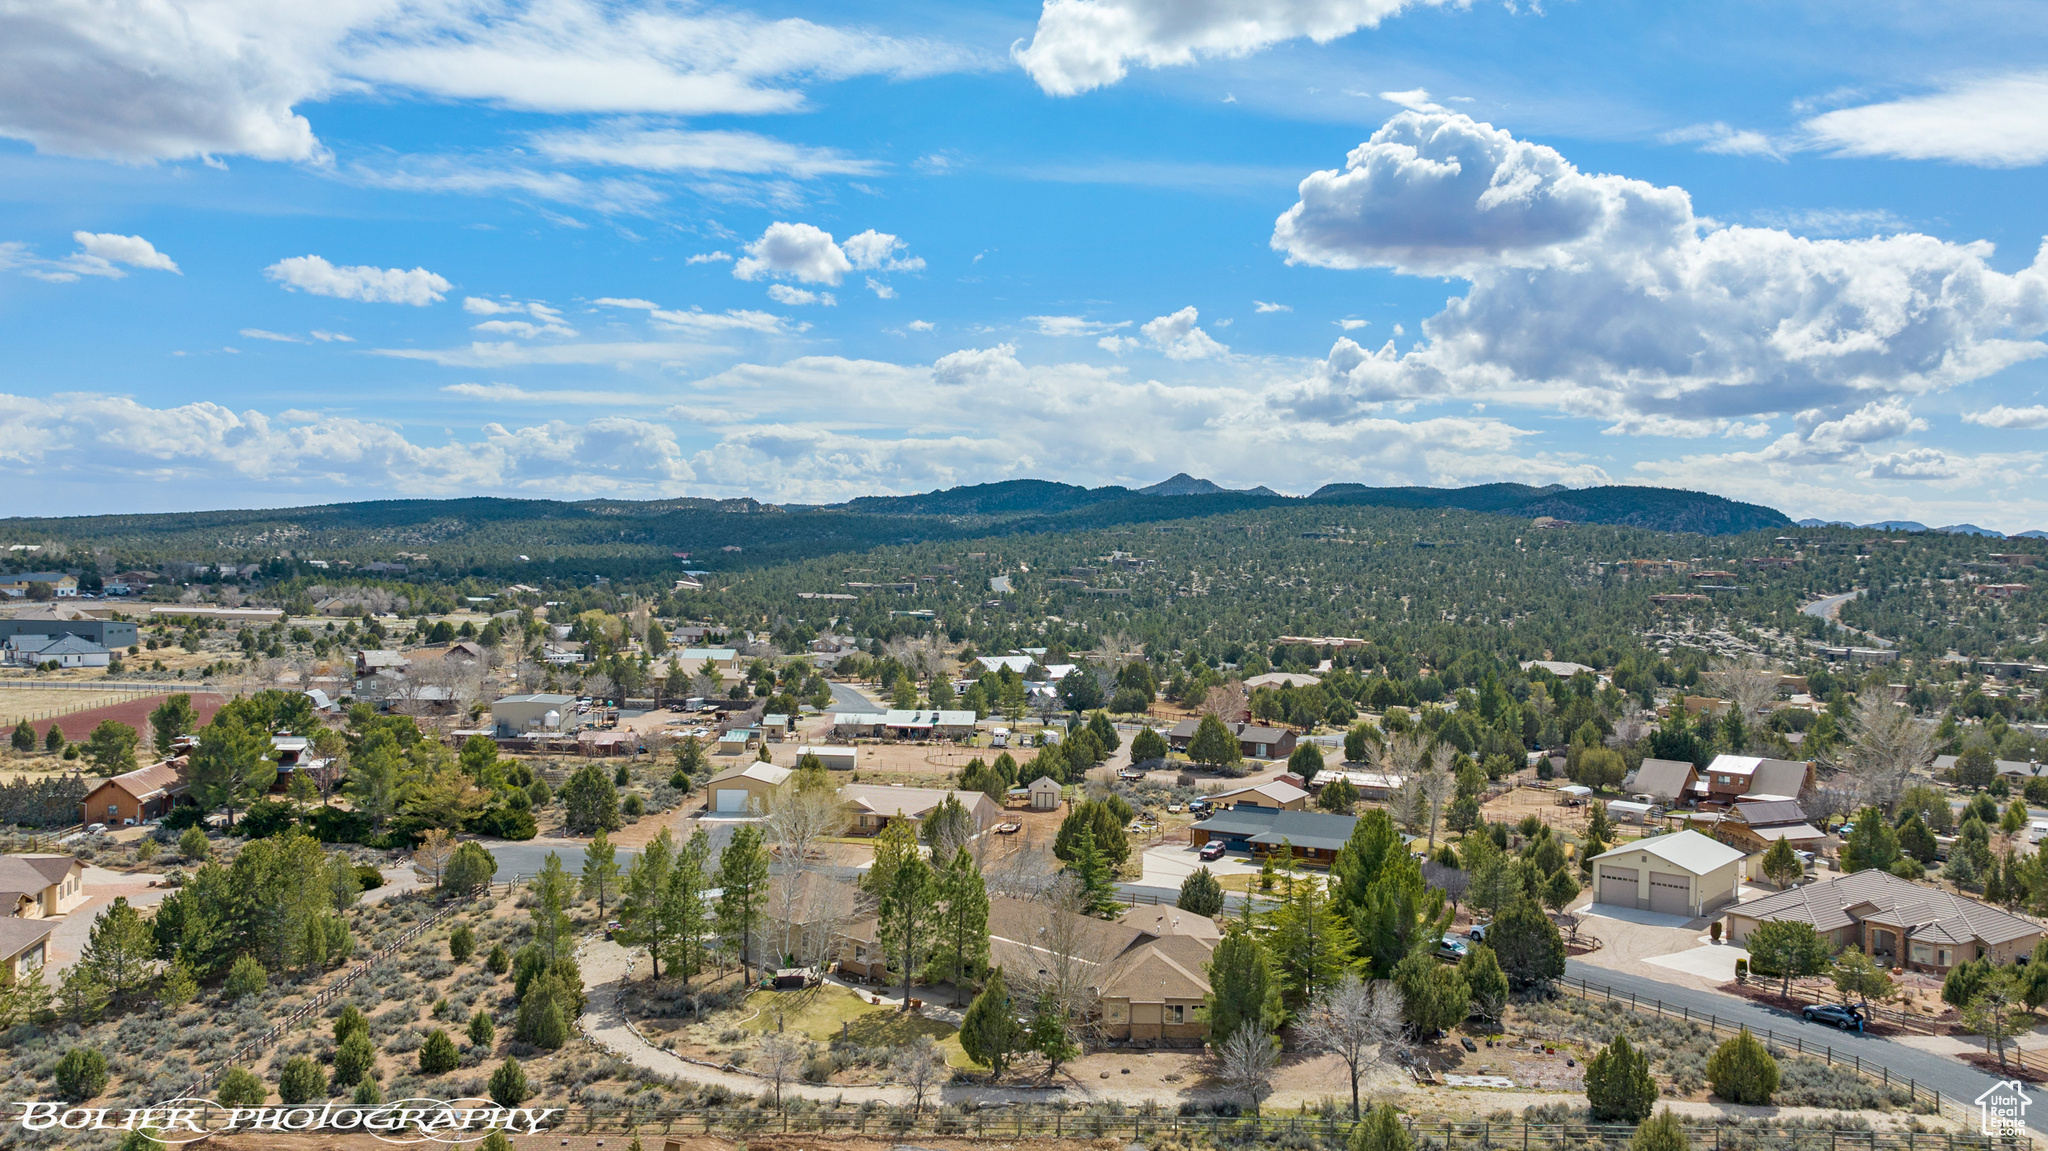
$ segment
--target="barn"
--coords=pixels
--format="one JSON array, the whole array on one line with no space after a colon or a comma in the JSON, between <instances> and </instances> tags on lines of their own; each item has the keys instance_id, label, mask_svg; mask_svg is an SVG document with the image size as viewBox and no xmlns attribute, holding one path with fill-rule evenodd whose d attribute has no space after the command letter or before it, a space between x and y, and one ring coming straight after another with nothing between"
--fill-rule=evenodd
<instances>
[{"instance_id":1,"label":"barn","mask_svg":"<svg viewBox=\"0 0 2048 1151\"><path fill-rule=\"evenodd\" d=\"M1594 856L1594 903L1694 918L1709 914L1737 900L1743 852L1691 830L1632 841Z\"/></svg>"}]
</instances>

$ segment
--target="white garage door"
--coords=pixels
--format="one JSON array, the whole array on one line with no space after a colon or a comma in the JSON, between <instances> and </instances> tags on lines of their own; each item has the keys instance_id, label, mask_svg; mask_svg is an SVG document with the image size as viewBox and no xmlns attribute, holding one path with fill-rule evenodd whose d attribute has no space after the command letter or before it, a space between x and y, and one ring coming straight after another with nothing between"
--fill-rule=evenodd
<instances>
[{"instance_id":1,"label":"white garage door","mask_svg":"<svg viewBox=\"0 0 2048 1151\"><path fill-rule=\"evenodd\" d=\"M1652 872L1649 877L1650 910L1663 913L1682 915L1690 915L1690 885L1688 877L1664 874Z\"/></svg>"},{"instance_id":2,"label":"white garage door","mask_svg":"<svg viewBox=\"0 0 2048 1151\"><path fill-rule=\"evenodd\" d=\"M731 814L745 813L748 809L748 790L743 789L716 789L714 810L718 813Z\"/></svg>"},{"instance_id":3,"label":"white garage door","mask_svg":"<svg viewBox=\"0 0 2048 1151\"><path fill-rule=\"evenodd\" d=\"M1600 873L1601 880L1597 897L1598 902L1634 908L1636 904L1637 890L1637 874L1636 870L1602 866Z\"/></svg>"}]
</instances>

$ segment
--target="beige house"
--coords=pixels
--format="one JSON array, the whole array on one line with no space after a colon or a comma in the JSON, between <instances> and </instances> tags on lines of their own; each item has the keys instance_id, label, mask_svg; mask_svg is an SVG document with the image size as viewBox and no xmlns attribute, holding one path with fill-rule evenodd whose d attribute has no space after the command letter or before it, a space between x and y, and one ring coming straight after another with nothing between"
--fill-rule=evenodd
<instances>
[{"instance_id":1,"label":"beige house","mask_svg":"<svg viewBox=\"0 0 2048 1151\"><path fill-rule=\"evenodd\" d=\"M1595 903L1695 918L1709 914L1737 900L1744 852L1694 831L1689 830L1633 841L1592 857Z\"/></svg>"},{"instance_id":2,"label":"beige house","mask_svg":"<svg viewBox=\"0 0 2048 1151\"><path fill-rule=\"evenodd\" d=\"M0 916L37 919L66 914L85 901L82 885L84 864L68 855L0 855Z\"/></svg>"},{"instance_id":3,"label":"beige house","mask_svg":"<svg viewBox=\"0 0 2048 1151\"><path fill-rule=\"evenodd\" d=\"M1279 780L1275 780L1253 786L1222 792L1211 797L1219 807L1260 807L1278 810L1307 811L1310 794L1307 790Z\"/></svg>"},{"instance_id":4,"label":"beige house","mask_svg":"<svg viewBox=\"0 0 2048 1151\"><path fill-rule=\"evenodd\" d=\"M81 802L82 823L105 823L114 827L143 823L167 814L188 789L186 776L187 758L180 756L107 779L95 786Z\"/></svg>"},{"instance_id":5,"label":"beige house","mask_svg":"<svg viewBox=\"0 0 2048 1151\"><path fill-rule=\"evenodd\" d=\"M806 756L815 756L829 770L851 770L857 767L858 749L852 746L836 745L803 745L796 748L799 760Z\"/></svg>"},{"instance_id":6,"label":"beige house","mask_svg":"<svg viewBox=\"0 0 2048 1151\"><path fill-rule=\"evenodd\" d=\"M55 925L42 921L14 918L0 918L0 984L7 984L30 977L44 966L48 958L48 942Z\"/></svg>"},{"instance_id":7,"label":"beige house","mask_svg":"<svg viewBox=\"0 0 2048 1151\"><path fill-rule=\"evenodd\" d=\"M1956 965L1984 957L2000 965L2028 955L2045 931L2042 925L1991 906L1872 869L1824 882L1809 884L1741 904L1727 913L1730 940L1740 943L1763 921L1805 921L1835 947L1857 946L1883 966L1903 966L1941 974Z\"/></svg>"},{"instance_id":8,"label":"beige house","mask_svg":"<svg viewBox=\"0 0 2048 1151\"><path fill-rule=\"evenodd\" d=\"M572 731L587 722L588 716L575 713L576 697L564 694L548 693L508 695L495 700L491 706L493 727L498 737L514 737L535 732L561 732Z\"/></svg>"},{"instance_id":9,"label":"beige house","mask_svg":"<svg viewBox=\"0 0 2048 1151\"><path fill-rule=\"evenodd\" d=\"M723 815L762 815L770 812L774 794L793 773L791 769L757 761L744 766L731 768L714 776L709 782L709 808L713 813Z\"/></svg>"},{"instance_id":10,"label":"beige house","mask_svg":"<svg viewBox=\"0 0 2048 1151\"><path fill-rule=\"evenodd\" d=\"M998 896L989 901L990 966L1003 968L1015 988L1054 961L1044 943L1050 916L1060 918L1069 954L1095 974L1100 1022L1107 1037L1143 1045L1194 1046L1206 1040L1208 1027L1204 1005L1210 986L1204 969L1221 934L1214 920L1170 907L1136 907L1114 923L1053 909L1034 901ZM875 919L869 917L842 930L841 973L872 981L887 981L886 948L877 943Z\"/></svg>"},{"instance_id":11,"label":"beige house","mask_svg":"<svg viewBox=\"0 0 2048 1151\"><path fill-rule=\"evenodd\" d=\"M977 832L985 831L999 820L1001 808L983 792L957 789L920 788L866 784L846 784L839 789L839 797L849 810L851 834L878 835L892 819L900 817L920 821L949 796L956 797L974 820Z\"/></svg>"}]
</instances>

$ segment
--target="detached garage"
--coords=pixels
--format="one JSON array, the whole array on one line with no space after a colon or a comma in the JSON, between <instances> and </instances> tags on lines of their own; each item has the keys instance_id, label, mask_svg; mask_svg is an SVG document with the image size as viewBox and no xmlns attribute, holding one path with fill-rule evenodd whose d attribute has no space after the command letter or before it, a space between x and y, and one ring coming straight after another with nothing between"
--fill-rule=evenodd
<instances>
[{"instance_id":1,"label":"detached garage","mask_svg":"<svg viewBox=\"0 0 2048 1151\"><path fill-rule=\"evenodd\" d=\"M1633 841L1593 857L1595 903L1695 918L1712 913L1737 900L1743 852L1692 830Z\"/></svg>"},{"instance_id":2,"label":"detached garage","mask_svg":"<svg viewBox=\"0 0 2048 1151\"><path fill-rule=\"evenodd\" d=\"M773 793L793 774L790 769L763 762L755 762L743 768L733 768L714 776L709 783L709 811L715 814L732 816L763 815L769 811Z\"/></svg>"}]
</instances>

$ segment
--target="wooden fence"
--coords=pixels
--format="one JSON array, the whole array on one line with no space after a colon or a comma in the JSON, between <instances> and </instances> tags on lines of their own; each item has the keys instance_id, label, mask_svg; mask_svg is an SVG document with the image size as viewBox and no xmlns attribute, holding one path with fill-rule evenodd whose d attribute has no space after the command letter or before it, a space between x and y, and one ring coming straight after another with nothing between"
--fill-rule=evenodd
<instances>
[{"instance_id":1,"label":"wooden fence","mask_svg":"<svg viewBox=\"0 0 2048 1151\"><path fill-rule=\"evenodd\" d=\"M444 919L460 910L462 901L457 899L446 904L429 917L412 925L395 941L344 971L311 999L295 1008L263 1034L233 1051L219 1068L202 1073L193 1089L197 1093L206 1093L229 1069L240 1065L283 1037L300 1022L341 996L354 982Z\"/></svg>"}]
</instances>

